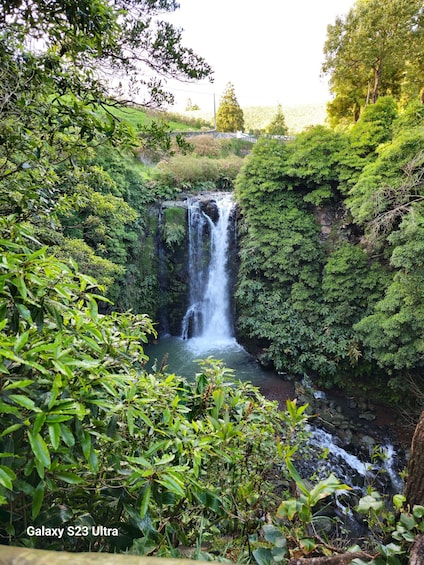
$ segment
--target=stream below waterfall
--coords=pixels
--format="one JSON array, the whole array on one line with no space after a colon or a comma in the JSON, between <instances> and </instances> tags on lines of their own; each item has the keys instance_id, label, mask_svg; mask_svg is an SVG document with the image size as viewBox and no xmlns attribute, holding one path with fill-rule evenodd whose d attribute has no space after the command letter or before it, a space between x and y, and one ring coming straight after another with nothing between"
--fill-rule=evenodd
<instances>
[{"instance_id":1,"label":"stream below waterfall","mask_svg":"<svg viewBox=\"0 0 424 565\"><path fill-rule=\"evenodd\" d=\"M249 381L260 389L267 398L278 401L280 408L284 409L286 398L297 398L299 404L309 403L311 417L311 434L310 445L317 455L312 462L304 461L301 472L306 478L314 474L320 478L332 472L343 482L360 492L372 483L383 492L393 493L402 491L402 483L398 472L406 464L398 443L388 427L377 425L374 407L367 401L355 401L350 398L350 409L346 408L348 399L339 399L315 390L311 384L298 383L274 372L264 370L258 363L235 339L233 325L232 290L233 283L228 263L229 251L236 232L234 206L231 193L215 193L206 196L186 200L188 241L187 246L189 287L186 310L181 323L181 332L179 336L163 335L157 342L146 347L146 354L151 358L146 368L165 365L167 371L183 376L191 381L200 369L198 360L212 357L223 361L225 366L233 370L235 380ZM321 460L322 452L326 457Z\"/></svg>"}]
</instances>

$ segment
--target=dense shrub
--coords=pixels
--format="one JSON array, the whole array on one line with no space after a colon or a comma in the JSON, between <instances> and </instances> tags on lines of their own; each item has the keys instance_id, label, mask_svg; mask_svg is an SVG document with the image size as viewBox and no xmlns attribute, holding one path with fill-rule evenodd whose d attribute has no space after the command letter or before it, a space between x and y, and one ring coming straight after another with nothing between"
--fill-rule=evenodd
<instances>
[{"instance_id":1,"label":"dense shrub","mask_svg":"<svg viewBox=\"0 0 424 565\"><path fill-rule=\"evenodd\" d=\"M13 545L24 539L27 524L57 527L71 525L89 528L93 525L118 528L120 536L101 540L102 547L122 549L135 543L137 552L150 552L177 544L192 545L202 535L224 536L229 532L247 535L275 503L269 482L274 466L282 463L277 446L276 435L284 442L298 442L275 403L265 400L253 386L230 381L222 364L210 360L204 363L194 383L190 384L174 374L146 373L143 343L155 332L148 317L129 314L98 315L96 281L78 273L75 266L61 262L36 245L30 230L8 219L1 224L0 351L2 380L0 407L2 413L0 443L0 532ZM33 545L78 550L98 547L99 541L89 535L80 537L30 538Z\"/></svg>"},{"instance_id":2,"label":"dense shrub","mask_svg":"<svg viewBox=\"0 0 424 565\"><path fill-rule=\"evenodd\" d=\"M221 144L220 140L208 135L203 135L201 136L195 136L189 138L189 142L193 147L193 154L200 156L213 157L217 157L221 155Z\"/></svg>"},{"instance_id":3,"label":"dense shrub","mask_svg":"<svg viewBox=\"0 0 424 565\"><path fill-rule=\"evenodd\" d=\"M159 186L165 186L179 190L199 190L206 187L210 189L216 188L225 190L231 188L232 184L240 169L243 162L242 158L234 156L230 156L224 159L211 159L207 157L197 157L192 155L186 156L177 155L159 163L155 171L154 176L155 183Z\"/></svg>"}]
</instances>

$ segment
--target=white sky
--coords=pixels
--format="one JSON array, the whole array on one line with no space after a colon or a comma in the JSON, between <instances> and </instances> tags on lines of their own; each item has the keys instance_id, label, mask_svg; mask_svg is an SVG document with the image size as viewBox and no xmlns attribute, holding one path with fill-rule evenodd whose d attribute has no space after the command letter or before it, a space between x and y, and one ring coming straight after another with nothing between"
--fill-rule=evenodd
<instances>
[{"instance_id":1,"label":"white sky","mask_svg":"<svg viewBox=\"0 0 424 565\"><path fill-rule=\"evenodd\" d=\"M184 29L183 43L205 58L214 70L214 83L205 82L201 85L168 83L177 100L176 109L183 109L188 99L200 106L202 110L212 110L214 92L217 106L228 81L233 83L238 101L242 107L252 106L305 104L324 101L330 98L326 79L320 78L320 69L324 59L323 50L328 24L333 24L337 15L345 15L355 2L351 0L179 0L180 9L166 18L175 25Z\"/></svg>"}]
</instances>

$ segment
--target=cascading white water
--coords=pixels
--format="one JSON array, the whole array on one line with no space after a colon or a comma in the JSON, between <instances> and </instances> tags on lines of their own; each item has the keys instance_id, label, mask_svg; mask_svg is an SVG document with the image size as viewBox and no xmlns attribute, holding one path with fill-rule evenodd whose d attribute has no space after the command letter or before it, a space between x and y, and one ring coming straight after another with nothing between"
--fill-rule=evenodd
<instances>
[{"instance_id":1,"label":"cascading white water","mask_svg":"<svg viewBox=\"0 0 424 565\"><path fill-rule=\"evenodd\" d=\"M202 210L200 201L193 199L188 202L189 270L189 304L182 323L182 339L199 338L207 341L208 345L221 344L228 342L234 343L231 317L230 298L230 279L228 267L229 232L231 213L234 206L231 194L223 193L215 197L218 216L215 222Z\"/></svg>"},{"instance_id":2,"label":"cascading white water","mask_svg":"<svg viewBox=\"0 0 424 565\"><path fill-rule=\"evenodd\" d=\"M394 468L396 453L392 443L381 447L381 458L361 458L347 451L339 445L337 437L320 428L310 426L309 430L311 434L309 441L309 447L312 453L318 454L318 458L313 460L312 466L309 460L302 461L304 475L308 476L312 469L317 477L321 479L325 478L330 472L335 474L340 481L361 492L365 493L368 484L376 483L376 477L379 476L380 482L383 481L385 490L392 492L401 492L403 488L403 482ZM319 458L322 451L326 452L325 458Z\"/></svg>"}]
</instances>

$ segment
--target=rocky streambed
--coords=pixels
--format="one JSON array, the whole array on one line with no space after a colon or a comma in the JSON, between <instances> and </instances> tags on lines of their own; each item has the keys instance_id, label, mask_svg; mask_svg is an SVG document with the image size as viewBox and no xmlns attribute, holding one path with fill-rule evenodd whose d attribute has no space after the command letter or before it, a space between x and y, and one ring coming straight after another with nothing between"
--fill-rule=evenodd
<instances>
[{"instance_id":1,"label":"rocky streambed","mask_svg":"<svg viewBox=\"0 0 424 565\"><path fill-rule=\"evenodd\" d=\"M359 498L362 491L371 485L382 493L391 494L402 491L403 483L400 476L406 465L413 429L402 425L398 414L388 408L361 397L348 397L334 392L326 393L316 389L308 379L300 381L282 378L279 385L272 379L259 388L267 398L278 401L281 409L284 409L286 398L295 399L299 405L308 404L307 411L311 435L310 446L312 461L304 460L301 464L304 478L313 475L323 478L332 472L341 480L356 489Z\"/></svg>"}]
</instances>

